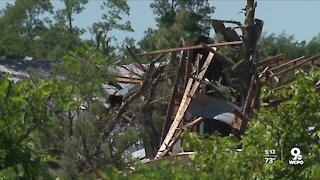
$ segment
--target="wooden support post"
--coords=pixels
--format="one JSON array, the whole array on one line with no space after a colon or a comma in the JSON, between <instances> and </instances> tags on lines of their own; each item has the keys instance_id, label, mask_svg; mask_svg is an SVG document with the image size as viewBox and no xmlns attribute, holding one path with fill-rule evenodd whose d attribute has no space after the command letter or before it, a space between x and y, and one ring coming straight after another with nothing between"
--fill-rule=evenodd
<instances>
[{"instance_id":1,"label":"wooden support post","mask_svg":"<svg viewBox=\"0 0 320 180\"><path fill-rule=\"evenodd\" d=\"M177 74L175 78L174 85L172 90L171 95L168 106L166 114L165 120L162 131L160 143L162 143L163 140L169 129L171 124L172 124L172 118L171 120L174 104L174 103L177 98L178 89L181 77L185 63L186 62L185 59L187 55L187 51L183 51L182 54L182 59L180 60L179 67L177 71Z\"/></svg>"},{"instance_id":2,"label":"wooden support post","mask_svg":"<svg viewBox=\"0 0 320 180\"><path fill-rule=\"evenodd\" d=\"M161 153L165 150L167 145L168 145L172 138L184 115L190 103L192 98L194 95L200 84L200 82L199 81L195 81L192 87L193 79L194 78L190 78L187 84L187 86L184 94L177 114L165 138L162 144L159 149L157 154L155 158L158 158ZM199 74L196 78L202 79L206 71L214 56L213 52L209 52L208 56ZM216 48L213 49L216 50Z\"/></svg>"}]
</instances>

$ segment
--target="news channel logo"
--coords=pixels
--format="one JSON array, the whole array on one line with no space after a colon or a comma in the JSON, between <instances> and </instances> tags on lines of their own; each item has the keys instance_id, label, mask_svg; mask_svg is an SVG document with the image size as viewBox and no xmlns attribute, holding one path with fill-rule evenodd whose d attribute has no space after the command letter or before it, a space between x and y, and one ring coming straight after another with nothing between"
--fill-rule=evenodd
<instances>
[{"instance_id":1,"label":"news channel logo","mask_svg":"<svg viewBox=\"0 0 320 180\"><path fill-rule=\"evenodd\" d=\"M303 158L301 154L301 150L297 147L293 147L290 152L292 157L292 158L293 159L289 160L289 164L292 165L303 165L304 163Z\"/></svg>"}]
</instances>

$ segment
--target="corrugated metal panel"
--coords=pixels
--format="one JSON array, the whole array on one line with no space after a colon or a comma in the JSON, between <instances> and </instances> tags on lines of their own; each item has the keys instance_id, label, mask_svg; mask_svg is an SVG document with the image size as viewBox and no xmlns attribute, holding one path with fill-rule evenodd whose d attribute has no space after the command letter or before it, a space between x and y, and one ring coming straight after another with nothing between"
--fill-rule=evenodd
<instances>
[{"instance_id":1,"label":"corrugated metal panel","mask_svg":"<svg viewBox=\"0 0 320 180\"><path fill-rule=\"evenodd\" d=\"M232 112L235 109L240 109L240 108L233 104L225 100L210 96L202 94L197 94L191 102L189 106L188 111L189 112L194 116L200 116L206 118L213 118L218 115L224 113L228 112Z\"/></svg>"}]
</instances>

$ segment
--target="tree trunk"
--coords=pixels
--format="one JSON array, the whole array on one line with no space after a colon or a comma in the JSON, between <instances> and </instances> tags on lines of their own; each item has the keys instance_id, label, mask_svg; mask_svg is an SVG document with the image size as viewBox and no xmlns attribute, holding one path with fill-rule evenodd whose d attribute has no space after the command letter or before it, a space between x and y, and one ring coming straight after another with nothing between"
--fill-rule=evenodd
<instances>
[{"instance_id":1,"label":"tree trunk","mask_svg":"<svg viewBox=\"0 0 320 180\"><path fill-rule=\"evenodd\" d=\"M72 8L70 4L69 0L65 0L65 3L67 15L67 19L69 24L68 29L71 33L73 28L72 25Z\"/></svg>"},{"instance_id":2,"label":"tree trunk","mask_svg":"<svg viewBox=\"0 0 320 180\"><path fill-rule=\"evenodd\" d=\"M248 91L250 85L251 77L254 73L254 66L256 62L257 43L261 33L263 24L263 21L256 19L254 19L255 9L257 5L257 3L253 0L247 0L246 11L245 15L246 15L244 23L244 26L242 30L243 32L243 36L242 40L243 44L243 59L244 61L240 69L240 79L242 83L242 87L241 92L242 101L241 104L244 105L245 101Z\"/></svg>"},{"instance_id":3,"label":"tree trunk","mask_svg":"<svg viewBox=\"0 0 320 180\"><path fill-rule=\"evenodd\" d=\"M143 134L143 141L147 158L152 159L154 158L156 154L159 147L160 141L160 135L156 130L155 126L154 125L153 116L152 118L153 110L150 108L145 108L141 110L141 111L139 119L141 120L143 128L144 133Z\"/></svg>"}]
</instances>

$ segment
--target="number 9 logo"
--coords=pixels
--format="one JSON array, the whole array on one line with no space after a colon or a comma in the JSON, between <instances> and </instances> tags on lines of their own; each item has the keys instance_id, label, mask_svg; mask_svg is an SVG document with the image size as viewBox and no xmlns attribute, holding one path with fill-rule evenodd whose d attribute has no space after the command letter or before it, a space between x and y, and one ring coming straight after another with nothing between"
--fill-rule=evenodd
<instances>
[{"instance_id":1,"label":"number 9 logo","mask_svg":"<svg viewBox=\"0 0 320 180\"><path fill-rule=\"evenodd\" d=\"M296 147L295 147L291 149L291 155L293 156L293 160L301 160L302 158L300 149Z\"/></svg>"}]
</instances>

